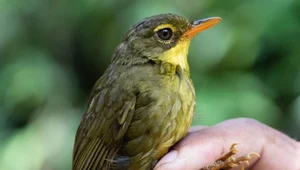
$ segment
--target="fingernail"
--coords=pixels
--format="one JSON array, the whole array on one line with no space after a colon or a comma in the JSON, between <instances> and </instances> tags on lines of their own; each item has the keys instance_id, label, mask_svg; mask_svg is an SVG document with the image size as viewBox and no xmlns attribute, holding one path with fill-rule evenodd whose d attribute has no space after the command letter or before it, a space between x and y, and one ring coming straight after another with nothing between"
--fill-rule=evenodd
<instances>
[{"instance_id":1,"label":"fingernail","mask_svg":"<svg viewBox=\"0 0 300 170\"><path fill-rule=\"evenodd\" d=\"M164 156L159 162L157 166L158 167L161 165L168 163L169 163L175 160L178 154L178 151L177 150L173 150L171 151Z\"/></svg>"}]
</instances>

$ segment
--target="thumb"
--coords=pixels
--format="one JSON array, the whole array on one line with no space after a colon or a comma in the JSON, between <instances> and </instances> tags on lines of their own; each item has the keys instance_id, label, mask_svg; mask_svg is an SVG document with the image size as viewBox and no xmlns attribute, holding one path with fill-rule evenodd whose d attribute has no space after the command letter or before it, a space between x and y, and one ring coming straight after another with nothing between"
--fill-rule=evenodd
<instances>
[{"instance_id":1,"label":"thumb","mask_svg":"<svg viewBox=\"0 0 300 170\"><path fill-rule=\"evenodd\" d=\"M203 133L201 136L195 135L190 133L185 138L185 139L176 144L174 148L161 159L156 166L154 170L178 170L187 169L196 170L206 165L215 161L215 159L221 155L223 149L220 140L213 140L211 137L210 140L203 138L200 136L207 137L207 135L203 134L206 131L200 132L199 131L196 133Z\"/></svg>"}]
</instances>

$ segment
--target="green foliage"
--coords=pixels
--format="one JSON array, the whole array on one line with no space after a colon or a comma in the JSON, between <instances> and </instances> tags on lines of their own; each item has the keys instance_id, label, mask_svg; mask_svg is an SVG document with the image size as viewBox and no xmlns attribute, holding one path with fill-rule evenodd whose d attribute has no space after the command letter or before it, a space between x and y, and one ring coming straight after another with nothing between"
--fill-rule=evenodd
<instances>
[{"instance_id":1,"label":"green foliage","mask_svg":"<svg viewBox=\"0 0 300 170\"><path fill-rule=\"evenodd\" d=\"M1 23L0 36L0 169L11 170L61 170L70 169L72 150L76 128L85 109L90 91L94 83L106 68L114 49L130 27L142 18L160 13L172 12L185 16L191 19L199 19L212 16L219 16L224 19L221 23L197 36L192 42L190 51L189 60L197 95L197 113L193 124L212 125L224 120L237 117L251 117L285 132L293 137L300 138L300 40L300 1L294 0L275 0L271 1L263 0L241 1L192 0L187 2L182 0L126 1L65 0L57 1L43 0L15 1L1 0L0 5L0 19Z\"/></svg>"}]
</instances>

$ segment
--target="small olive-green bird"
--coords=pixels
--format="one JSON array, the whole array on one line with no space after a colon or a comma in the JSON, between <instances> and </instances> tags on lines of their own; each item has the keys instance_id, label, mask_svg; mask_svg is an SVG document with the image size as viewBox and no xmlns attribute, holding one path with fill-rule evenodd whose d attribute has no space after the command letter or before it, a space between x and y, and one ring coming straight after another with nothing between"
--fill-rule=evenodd
<instances>
[{"instance_id":1,"label":"small olive-green bird","mask_svg":"<svg viewBox=\"0 0 300 170\"><path fill-rule=\"evenodd\" d=\"M153 169L159 159L167 153L170 147L186 135L192 120L195 109L195 93L193 84L190 75L190 71L187 57L190 43L192 38L200 32L218 23L222 19L215 17L195 21L191 21L180 16L172 14L161 14L144 19L136 24L130 29L122 43L115 49L111 63L100 79L96 83L92 91L88 108L83 117L77 131L73 156L73 170L146 170Z\"/></svg>"}]
</instances>

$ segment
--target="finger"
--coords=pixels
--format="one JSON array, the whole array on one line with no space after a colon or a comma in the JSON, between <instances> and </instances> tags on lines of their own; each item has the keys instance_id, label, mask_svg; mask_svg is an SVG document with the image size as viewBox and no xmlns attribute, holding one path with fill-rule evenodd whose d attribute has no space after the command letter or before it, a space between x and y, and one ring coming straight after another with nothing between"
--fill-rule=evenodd
<instances>
[{"instance_id":1,"label":"finger","mask_svg":"<svg viewBox=\"0 0 300 170\"><path fill-rule=\"evenodd\" d=\"M214 162L217 155L220 156L221 154L221 144L217 141L211 141L211 143L205 142L207 141L206 139L201 137L199 138L195 138L194 134L190 134L185 138L189 140L184 140L179 143L174 147L172 151L162 158L157 165L157 170L175 170L190 169L188 170L198 169L203 166L207 164L207 162ZM190 147L185 147L185 146L189 146Z\"/></svg>"},{"instance_id":2,"label":"finger","mask_svg":"<svg viewBox=\"0 0 300 170\"><path fill-rule=\"evenodd\" d=\"M208 127L209 126L194 126L189 129L189 133L196 132L194 131L199 131Z\"/></svg>"}]
</instances>

